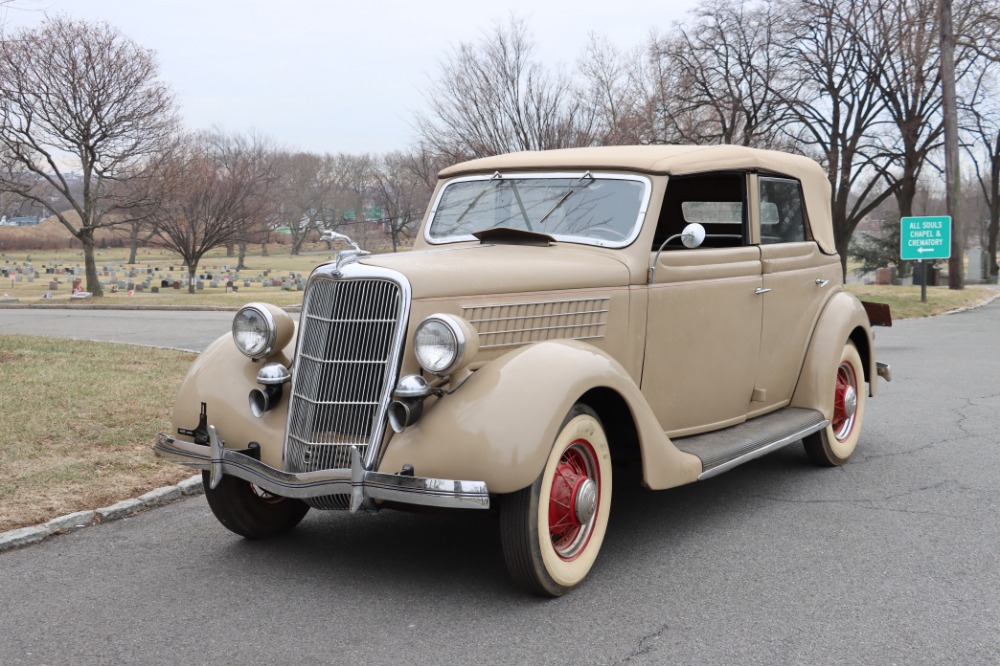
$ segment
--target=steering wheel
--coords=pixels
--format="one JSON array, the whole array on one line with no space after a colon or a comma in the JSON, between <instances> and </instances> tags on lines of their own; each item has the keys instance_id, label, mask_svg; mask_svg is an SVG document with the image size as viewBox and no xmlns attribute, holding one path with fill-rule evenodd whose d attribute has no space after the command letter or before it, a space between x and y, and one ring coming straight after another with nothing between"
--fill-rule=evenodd
<instances>
[{"instance_id":1,"label":"steering wheel","mask_svg":"<svg viewBox=\"0 0 1000 666\"><path fill-rule=\"evenodd\" d=\"M623 240L627 237L622 231L606 225L600 225L586 229L586 236L598 236L613 241Z\"/></svg>"}]
</instances>

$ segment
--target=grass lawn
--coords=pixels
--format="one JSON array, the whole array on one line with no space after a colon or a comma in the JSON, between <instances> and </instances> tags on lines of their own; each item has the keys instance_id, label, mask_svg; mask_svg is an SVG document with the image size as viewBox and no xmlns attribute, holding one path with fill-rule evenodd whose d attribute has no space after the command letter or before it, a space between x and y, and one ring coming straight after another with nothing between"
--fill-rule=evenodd
<instances>
[{"instance_id":1,"label":"grass lawn","mask_svg":"<svg viewBox=\"0 0 1000 666\"><path fill-rule=\"evenodd\" d=\"M169 430L169 413L180 382L195 356L191 353L103 343L60 340L26 336L0 335L0 531L36 524L67 513L106 506L176 482L193 474L191 470L155 460L150 448L156 432Z\"/></svg>"}]
</instances>

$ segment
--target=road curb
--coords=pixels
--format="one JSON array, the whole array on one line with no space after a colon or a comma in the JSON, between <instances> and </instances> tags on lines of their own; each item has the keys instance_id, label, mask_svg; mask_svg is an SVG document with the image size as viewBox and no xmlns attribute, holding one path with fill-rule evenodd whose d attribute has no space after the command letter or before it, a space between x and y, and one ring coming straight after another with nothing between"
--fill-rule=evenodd
<instances>
[{"instance_id":1,"label":"road curb","mask_svg":"<svg viewBox=\"0 0 1000 666\"><path fill-rule=\"evenodd\" d=\"M149 509L172 503L186 496L203 493L202 478L199 473L175 485L162 487L149 492L137 498L125 500L112 505L94 510L80 511L55 518L43 524L16 529L0 533L0 553L42 542L49 537L87 527L128 517Z\"/></svg>"},{"instance_id":2,"label":"road curb","mask_svg":"<svg viewBox=\"0 0 1000 666\"><path fill-rule=\"evenodd\" d=\"M929 318L957 314L982 308L1000 298L1000 292L981 302L976 304L955 309L933 315L929 315L924 318Z\"/></svg>"}]
</instances>

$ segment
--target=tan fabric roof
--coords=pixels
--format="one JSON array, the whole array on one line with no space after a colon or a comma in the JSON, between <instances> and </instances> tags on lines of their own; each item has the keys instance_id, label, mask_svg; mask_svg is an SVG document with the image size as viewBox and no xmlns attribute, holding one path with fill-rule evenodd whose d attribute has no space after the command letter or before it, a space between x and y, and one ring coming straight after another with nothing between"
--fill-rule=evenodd
<instances>
[{"instance_id":1,"label":"tan fabric roof","mask_svg":"<svg viewBox=\"0 0 1000 666\"><path fill-rule=\"evenodd\" d=\"M799 155L730 145L705 146L691 145L650 145L646 146L608 146L511 153L468 161L445 168L438 174L441 178L484 172L553 169L619 170L674 175L731 169L758 169L798 178L802 184L813 236L827 254L836 254L830 211L830 186L825 173L815 161Z\"/></svg>"}]
</instances>

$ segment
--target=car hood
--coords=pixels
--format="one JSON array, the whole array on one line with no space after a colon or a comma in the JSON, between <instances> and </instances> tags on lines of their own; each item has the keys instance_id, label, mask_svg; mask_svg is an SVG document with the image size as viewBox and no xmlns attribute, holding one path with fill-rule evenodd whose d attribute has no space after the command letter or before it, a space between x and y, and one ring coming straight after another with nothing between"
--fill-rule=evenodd
<instances>
[{"instance_id":1,"label":"car hood","mask_svg":"<svg viewBox=\"0 0 1000 666\"><path fill-rule=\"evenodd\" d=\"M629 272L625 264L607 251L579 246L556 245L546 247L483 244L389 254L372 255L360 259L362 264L394 270L404 274L409 281L415 299L625 286L629 283Z\"/></svg>"}]
</instances>

